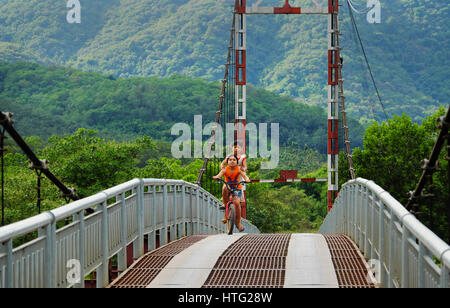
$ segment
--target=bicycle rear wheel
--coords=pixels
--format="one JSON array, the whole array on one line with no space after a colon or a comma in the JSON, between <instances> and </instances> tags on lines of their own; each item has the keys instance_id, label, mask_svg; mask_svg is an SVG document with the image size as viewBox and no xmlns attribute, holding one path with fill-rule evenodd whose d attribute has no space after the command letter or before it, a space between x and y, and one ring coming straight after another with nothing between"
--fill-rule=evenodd
<instances>
[{"instance_id":1,"label":"bicycle rear wheel","mask_svg":"<svg viewBox=\"0 0 450 308\"><path fill-rule=\"evenodd\" d=\"M229 206L228 212L227 223L227 229L228 235L232 235L235 224L235 207L233 203L232 202Z\"/></svg>"}]
</instances>

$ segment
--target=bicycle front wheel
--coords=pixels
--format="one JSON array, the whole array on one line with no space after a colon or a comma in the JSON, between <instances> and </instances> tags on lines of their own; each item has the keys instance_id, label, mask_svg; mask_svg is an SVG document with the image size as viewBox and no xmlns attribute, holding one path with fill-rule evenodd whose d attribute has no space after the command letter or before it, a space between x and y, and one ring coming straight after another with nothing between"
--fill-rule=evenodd
<instances>
[{"instance_id":1,"label":"bicycle front wheel","mask_svg":"<svg viewBox=\"0 0 450 308\"><path fill-rule=\"evenodd\" d=\"M233 203L229 205L227 221L227 229L228 235L232 235L235 224L235 207Z\"/></svg>"}]
</instances>

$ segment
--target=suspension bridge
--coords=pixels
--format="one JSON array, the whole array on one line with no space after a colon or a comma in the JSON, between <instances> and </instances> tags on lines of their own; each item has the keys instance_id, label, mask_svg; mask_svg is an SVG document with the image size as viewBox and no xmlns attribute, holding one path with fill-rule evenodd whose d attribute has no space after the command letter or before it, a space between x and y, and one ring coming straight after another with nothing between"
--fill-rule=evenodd
<instances>
[{"instance_id":1,"label":"suspension bridge","mask_svg":"<svg viewBox=\"0 0 450 308\"><path fill-rule=\"evenodd\" d=\"M328 6L321 6L314 0L314 7L294 7L286 0L283 7L260 7L261 0L251 6L246 6L246 0L236 0L226 66L216 119L217 124L235 123L235 140L239 142L245 153L246 143L246 21L247 16L262 14L324 15L328 18L328 179L298 179L295 172L285 171L276 182L315 181L328 183L328 215L317 234L262 234L247 218L243 210L245 233L225 234L225 226L222 221L223 213L219 210L218 187L211 184L211 176L219 172L220 161L207 155L196 183L165 179L135 179L79 200L75 190L68 188L51 173L44 160L39 160L15 130L9 113L0 112L0 122L3 126L1 142L6 131L29 157L33 168L50 179L72 203L0 228L0 288L65 288L69 287L128 288L217 288L225 287L258 288L289 288L312 287L340 288L413 287L450 287L450 246L426 227L407 209L373 181L355 177L352 165L345 114L341 58L339 43L339 0L328 0ZM343 115L342 121L352 180L344 184L338 193L339 114ZM420 181L410 200L420 195L425 179L435 167L437 154L441 151L449 129L450 117L448 112L442 120L441 132ZM25 235L33 235L33 240L16 246L13 241ZM208 151L213 152L214 144L210 142Z\"/></svg>"}]
</instances>

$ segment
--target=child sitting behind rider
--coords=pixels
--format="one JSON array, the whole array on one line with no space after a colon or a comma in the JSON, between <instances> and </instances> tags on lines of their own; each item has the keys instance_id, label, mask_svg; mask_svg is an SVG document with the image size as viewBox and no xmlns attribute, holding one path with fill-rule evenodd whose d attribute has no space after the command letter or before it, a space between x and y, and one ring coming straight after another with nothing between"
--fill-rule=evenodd
<instances>
[{"instance_id":1,"label":"child sitting behind rider","mask_svg":"<svg viewBox=\"0 0 450 308\"><path fill-rule=\"evenodd\" d=\"M241 175L245 181L250 182L250 180L243 170L242 171L238 165L238 158L236 155L232 155L227 158L227 167L221 170L218 175L217 175L212 178L216 180L225 176L225 182L233 188L237 188L232 192L233 204L235 205L236 213L236 225L241 233L244 229L241 223L241 206L242 186L243 185L239 184ZM228 204L228 195L229 193L227 188L227 193L222 195L224 204Z\"/></svg>"},{"instance_id":2,"label":"child sitting behind rider","mask_svg":"<svg viewBox=\"0 0 450 308\"><path fill-rule=\"evenodd\" d=\"M223 169L226 167L227 161L228 158L233 155L237 155L236 156L238 160L238 165L245 173L247 170L246 156L244 152L244 154L242 154L242 149L237 140L233 144L232 149L232 153L225 158L221 163L221 169Z\"/></svg>"}]
</instances>

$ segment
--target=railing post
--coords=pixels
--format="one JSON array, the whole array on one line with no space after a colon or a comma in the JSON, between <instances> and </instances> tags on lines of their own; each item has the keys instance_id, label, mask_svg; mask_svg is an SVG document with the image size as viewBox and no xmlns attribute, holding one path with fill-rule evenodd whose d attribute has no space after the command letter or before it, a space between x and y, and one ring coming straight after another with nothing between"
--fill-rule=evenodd
<instances>
[{"instance_id":1,"label":"railing post","mask_svg":"<svg viewBox=\"0 0 450 308\"><path fill-rule=\"evenodd\" d=\"M335 221L335 224L337 229L337 233L345 233L344 230L345 228L344 223L345 219L344 219L346 203L346 200L347 190L345 186L340 194L341 204L341 205L338 209ZM331 230L329 230L325 232L331 232Z\"/></svg>"},{"instance_id":2,"label":"railing post","mask_svg":"<svg viewBox=\"0 0 450 308\"><path fill-rule=\"evenodd\" d=\"M366 186L362 185L360 187L360 195L358 207L358 215L359 235L359 240L357 244L360 247L360 251L362 249L363 245L363 235L364 231L363 229L364 225L363 216L363 208L365 199L364 197L365 187Z\"/></svg>"},{"instance_id":3,"label":"railing post","mask_svg":"<svg viewBox=\"0 0 450 308\"><path fill-rule=\"evenodd\" d=\"M383 261L384 263L384 224L384 205L382 201L378 198L379 210L379 240L379 255L380 273L380 277L378 281L382 284L380 285L385 285L384 282L385 277L384 270Z\"/></svg>"},{"instance_id":4,"label":"railing post","mask_svg":"<svg viewBox=\"0 0 450 308\"><path fill-rule=\"evenodd\" d=\"M217 232L217 217L216 208L216 204L215 200L212 200L212 226L213 234L216 234Z\"/></svg>"},{"instance_id":5,"label":"railing post","mask_svg":"<svg viewBox=\"0 0 450 308\"><path fill-rule=\"evenodd\" d=\"M176 189L177 191L177 186L175 183L173 186L173 222L170 233L170 240L171 242L175 240L177 237L177 196Z\"/></svg>"},{"instance_id":6,"label":"railing post","mask_svg":"<svg viewBox=\"0 0 450 308\"><path fill-rule=\"evenodd\" d=\"M349 207L350 192L350 188L351 187L347 186L345 196L345 208L343 212L343 222L344 226L343 233L345 234L349 234L348 231L349 222L348 219L348 210L350 206Z\"/></svg>"},{"instance_id":7,"label":"railing post","mask_svg":"<svg viewBox=\"0 0 450 308\"><path fill-rule=\"evenodd\" d=\"M189 187L188 186L189 198L189 206L190 220L188 220L187 225L187 235L194 235L194 228L193 208L193 204L192 200L193 196L193 188Z\"/></svg>"},{"instance_id":8,"label":"railing post","mask_svg":"<svg viewBox=\"0 0 450 308\"><path fill-rule=\"evenodd\" d=\"M423 242L419 242L418 261L418 288L424 288L424 255L425 257L424 251L424 247L422 243Z\"/></svg>"},{"instance_id":9,"label":"railing post","mask_svg":"<svg viewBox=\"0 0 450 308\"><path fill-rule=\"evenodd\" d=\"M335 225L338 226L338 233L345 233L345 224L344 226L345 221L344 217L345 215L346 201L348 191L346 186L341 194L341 206L338 211L336 217ZM330 232L331 232L331 230L327 231Z\"/></svg>"},{"instance_id":10,"label":"railing post","mask_svg":"<svg viewBox=\"0 0 450 308\"><path fill-rule=\"evenodd\" d=\"M153 250L156 249L156 193L156 185L153 185L152 188L152 201L153 199L152 206L152 210L151 208L152 214L152 230L149 236L150 243L149 248L149 250Z\"/></svg>"},{"instance_id":11,"label":"railing post","mask_svg":"<svg viewBox=\"0 0 450 308\"><path fill-rule=\"evenodd\" d=\"M375 214L376 204L375 200L375 196L372 192L372 197L371 201L369 198L371 205L371 231L370 238L371 240L370 259L374 259L376 258L375 253L375 229L375 225L376 221Z\"/></svg>"},{"instance_id":12,"label":"railing post","mask_svg":"<svg viewBox=\"0 0 450 308\"><path fill-rule=\"evenodd\" d=\"M109 275L108 268L109 270L108 257L109 253L108 244L108 222L107 203L106 199L101 206L102 215L101 222L101 257L102 261L101 265L97 268L97 278L96 280L97 288L102 288L106 287L109 281Z\"/></svg>"},{"instance_id":13,"label":"railing post","mask_svg":"<svg viewBox=\"0 0 450 308\"><path fill-rule=\"evenodd\" d=\"M219 232L217 230L218 226L217 221L218 223L218 217L216 209L217 209L217 204L214 199L212 203L212 213L213 233L215 234Z\"/></svg>"},{"instance_id":14,"label":"railing post","mask_svg":"<svg viewBox=\"0 0 450 308\"><path fill-rule=\"evenodd\" d=\"M355 205L355 201L357 188L357 184L354 184L352 188L351 208L350 213L350 218L351 224L350 235L353 240L355 239L355 232L356 234L355 227L356 229L354 217Z\"/></svg>"},{"instance_id":15,"label":"railing post","mask_svg":"<svg viewBox=\"0 0 450 308\"><path fill-rule=\"evenodd\" d=\"M367 186L366 187L365 206L365 236L364 249L364 253L365 257L370 257L369 244L369 190Z\"/></svg>"},{"instance_id":16,"label":"railing post","mask_svg":"<svg viewBox=\"0 0 450 308\"><path fill-rule=\"evenodd\" d=\"M127 213L125 197L125 192L124 192L120 194L121 210L121 249L118 254L118 270L120 271L124 271L127 267ZM116 201L118 201L119 197L120 196L116 196Z\"/></svg>"},{"instance_id":17,"label":"railing post","mask_svg":"<svg viewBox=\"0 0 450 308\"><path fill-rule=\"evenodd\" d=\"M53 217L51 221L45 228L46 239L45 246L45 288L56 288L56 268L57 264L56 255L56 227L55 216L50 212L46 212Z\"/></svg>"},{"instance_id":18,"label":"railing post","mask_svg":"<svg viewBox=\"0 0 450 308\"><path fill-rule=\"evenodd\" d=\"M0 248L0 253L5 253L6 255L6 268L5 283L4 287L7 288L13 288L13 261L12 248L13 246L12 239L10 239L6 242L1 244L2 248L1 250Z\"/></svg>"},{"instance_id":19,"label":"railing post","mask_svg":"<svg viewBox=\"0 0 450 308\"><path fill-rule=\"evenodd\" d=\"M388 288L392 288L393 286L393 275L392 277L393 272L394 252L394 241L395 239L394 234L395 236L394 229L394 218L392 208L390 208L390 212L389 233L389 241L390 239L389 246L389 263L388 267L389 273L387 274L388 284L387 283Z\"/></svg>"},{"instance_id":20,"label":"railing post","mask_svg":"<svg viewBox=\"0 0 450 308\"><path fill-rule=\"evenodd\" d=\"M139 205L138 197L139 195L139 187L133 187L131 190L131 194L134 195L135 195L135 202L136 204L134 213L130 213L132 216L133 214L135 218L136 216L136 226L137 232L136 230L137 236L135 240L134 240L132 244L133 254L133 259L134 259L138 256L139 252L139 219L137 218Z\"/></svg>"},{"instance_id":21,"label":"railing post","mask_svg":"<svg viewBox=\"0 0 450 308\"><path fill-rule=\"evenodd\" d=\"M196 234L200 234L201 233L200 224L200 189L199 186L196 190L196 209L197 207L196 218L197 224L195 230L196 228Z\"/></svg>"},{"instance_id":22,"label":"railing post","mask_svg":"<svg viewBox=\"0 0 450 308\"><path fill-rule=\"evenodd\" d=\"M80 273L79 278L80 276L80 283L78 284L78 288L84 288L84 282L85 270L84 272L85 264L85 219L84 210L77 215L77 219L79 224L79 248L78 246L79 252Z\"/></svg>"},{"instance_id":23,"label":"railing post","mask_svg":"<svg viewBox=\"0 0 450 308\"><path fill-rule=\"evenodd\" d=\"M350 188L349 195L347 212L347 216L348 226L346 235L351 236L351 233L353 229L351 215L353 209L352 205L353 199L353 195L354 187L353 184Z\"/></svg>"},{"instance_id":24,"label":"railing post","mask_svg":"<svg viewBox=\"0 0 450 308\"><path fill-rule=\"evenodd\" d=\"M215 233L220 233L220 216L219 205L217 202L215 206L216 218L216 228L217 232Z\"/></svg>"},{"instance_id":25,"label":"railing post","mask_svg":"<svg viewBox=\"0 0 450 308\"><path fill-rule=\"evenodd\" d=\"M441 272L440 281L441 288L448 288L448 281L450 273L449 270L445 264L442 264L441 268Z\"/></svg>"},{"instance_id":26,"label":"railing post","mask_svg":"<svg viewBox=\"0 0 450 308\"><path fill-rule=\"evenodd\" d=\"M363 220L364 200L365 202L364 194L366 187L366 186L361 185L360 195L358 208L359 218L358 217L359 223L359 238L358 242L357 242L360 248L360 250L363 249L364 245L363 230L364 223Z\"/></svg>"},{"instance_id":27,"label":"railing post","mask_svg":"<svg viewBox=\"0 0 450 308\"><path fill-rule=\"evenodd\" d=\"M144 190L143 179L139 179L139 185L137 189L137 200L136 198L137 204L137 225L138 229L137 250L137 254L133 257L137 258L141 257L144 253L144 223L145 219L144 214Z\"/></svg>"},{"instance_id":28,"label":"railing post","mask_svg":"<svg viewBox=\"0 0 450 308\"><path fill-rule=\"evenodd\" d=\"M357 217L358 217L357 213L358 209L358 197L360 190L360 185L356 183L355 187L353 207L353 213L354 231L353 238L356 243L358 240L358 222Z\"/></svg>"},{"instance_id":29,"label":"railing post","mask_svg":"<svg viewBox=\"0 0 450 308\"><path fill-rule=\"evenodd\" d=\"M205 197L205 193L206 192L202 191L202 234L207 234L206 229L206 212Z\"/></svg>"},{"instance_id":30,"label":"railing post","mask_svg":"<svg viewBox=\"0 0 450 308\"><path fill-rule=\"evenodd\" d=\"M402 232L401 253L401 287L403 288L407 288L409 287L408 282L408 263L407 248L409 235L409 231L407 229L405 225L403 225Z\"/></svg>"},{"instance_id":31,"label":"railing post","mask_svg":"<svg viewBox=\"0 0 450 308\"><path fill-rule=\"evenodd\" d=\"M151 193L150 186L144 183L143 186L143 202L144 222L143 221L144 234L146 228L150 228L152 225L152 208L151 204L153 203L150 199ZM147 242L147 252L153 250L152 245L153 241L151 237L152 231L147 232L147 237L144 236L144 243ZM148 196L146 203L146 192ZM146 252L144 247L144 253ZM148 222L147 220L148 217Z\"/></svg>"},{"instance_id":32,"label":"railing post","mask_svg":"<svg viewBox=\"0 0 450 308\"><path fill-rule=\"evenodd\" d=\"M183 182L182 187L182 223L181 232L181 236L185 236L187 235L186 232L186 186Z\"/></svg>"},{"instance_id":33,"label":"railing post","mask_svg":"<svg viewBox=\"0 0 450 308\"><path fill-rule=\"evenodd\" d=\"M333 223L329 223L333 226L336 231L336 232L340 232L338 230L338 226L337 219L336 219L338 215L339 211L337 208L335 211L334 209L334 216L329 216L332 217L333 217ZM342 196L338 197L335 201L335 205L332 207L339 206L340 209L341 204L341 200ZM341 192L342 194L342 189ZM332 208L331 210L333 210ZM331 211L330 212L331 214Z\"/></svg>"},{"instance_id":34,"label":"railing post","mask_svg":"<svg viewBox=\"0 0 450 308\"><path fill-rule=\"evenodd\" d=\"M212 207L211 201L211 197L209 196L207 196L207 229L207 234L211 234L212 233L211 226L211 205Z\"/></svg>"},{"instance_id":35,"label":"railing post","mask_svg":"<svg viewBox=\"0 0 450 308\"><path fill-rule=\"evenodd\" d=\"M163 227L161 231L160 232L160 246L164 246L167 242L168 220L168 199L167 186L168 185L164 184L163 189Z\"/></svg>"},{"instance_id":36,"label":"railing post","mask_svg":"<svg viewBox=\"0 0 450 308\"><path fill-rule=\"evenodd\" d=\"M348 220L347 235L349 235L350 237L352 230L352 223L351 219L352 207L354 186L353 185L350 187L349 196L349 201L347 209L347 222Z\"/></svg>"},{"instance_id":37,"label":"railing post","mask_svg":"<svg viewBox=\"0 0 450 308\"><path fill-rule=\"evenodd\" d=\"M199 189L199 193L201 192L200 201L200 205L199 220L199 224L200 226L199 231L200 229L199 234L204 234L204 195L203 191L200 191Z\"/></svg>"}]
</instances>

